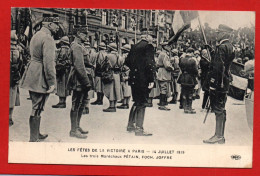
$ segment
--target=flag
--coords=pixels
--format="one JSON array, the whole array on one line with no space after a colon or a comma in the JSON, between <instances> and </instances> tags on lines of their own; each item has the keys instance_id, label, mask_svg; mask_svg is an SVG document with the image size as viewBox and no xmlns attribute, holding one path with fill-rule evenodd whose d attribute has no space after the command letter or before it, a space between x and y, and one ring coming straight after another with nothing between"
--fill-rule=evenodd
<instances>
[{"instance_id":1,"label":"flag","mask_svg":"<svg viewBox=\"0 0 260 176\"><path fill-rule=\"evenodd\" d=\"M191 24L191 21L197 17L198 17L198 11L181 11L177 10L175 12L172 24L172 29L175 35L169 39L168 43L170 44L177 41L182 32L187 29L190 28Z\"/></svg>"},{"instance_id":2,"label":"flag","mask_svg":"<svg viewBox=\"0 0 260 176\"><path fill-rule=\"evenodd\" d=\"M248 83L248 82L247 78L243 75L241 71L244 70L244 65L236 62L234 61L232 64L230 69L232 76L233 79L231 83L230 82L230 87L228 95L233 98L239 100L243 101L246 91Z\"/></svg>"}]
</instances>

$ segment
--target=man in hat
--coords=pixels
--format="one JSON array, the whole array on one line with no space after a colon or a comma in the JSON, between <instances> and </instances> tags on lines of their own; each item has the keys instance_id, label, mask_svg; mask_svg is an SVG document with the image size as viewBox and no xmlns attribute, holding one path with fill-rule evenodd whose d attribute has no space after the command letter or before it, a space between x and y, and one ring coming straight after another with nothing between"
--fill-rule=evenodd
<instances>
[{"instance_id":1,"label":"man in hat","mask_svg":"<svg viewBox=\"0 0 260 176\"><path fill-rule=\"evenodd\" d=\"M29 121L30 127L30 142L37 142L47 137L47 135L41 135L39 131L40 127L41 114L47 101L48 97L50 93L54 92L56 81L55 58L55 43L53 37L59 29L59 18L57 15L43 14L43 26L40 31L35 34L32 38L30 44L30 48L31 60L29 65L22 78L21 83L21 87L28 90L32 101L32 110Z\"/></svg>"},{"instance_id":2,"label":"man in hat","mask_svg":"<svg viewBox=\"0 0 260 176\"><path fill-rule=\"evenodd\" d=\"M89 79L93 82L93 86L91 90L88 93L87 103L85 109L84 108L83 114L89 114L89 107L90 99L93 99L94 97L94 80L95 76L96 60L96 54L97 54L95 49L90 46L90 42L88 41L84 42L85 51L84 54L84 62L86 69L88 73Z\"/></svg>"},{"instance_id":3,"label":"man in hat","mask_svg":"<svg viewBox=\"0 0 260 176\"><path fill-rule=\"evenodd\" d=\"M175 71L170 62L170 53L171 49L167 42L165 42L161 44L162 48L163 49L158 58L158 62L157 64L159 69L158 70L158 74L157 78L159 83L160 91L160 96L159 109L169 111L170 109L166 107L167 103L167 99L170 95L170 90L171 76L171 72Z\"/></svg>"},{"instance_id":4,"label":"man in hat","mask_svg":"<svg viewBox=\"0 0 260 176\"><path fill-rule=\"evenodd\" d=\"M171 104L176 104L177 102L178 95L179 93L178 94L180 87L179 89L179 84L177 84L177 78L179 77L180 71L179 63L178 50L176 49L172 49L172 54L170 60L170 62L172 66L174 69L174 70L171 75L172 77L171 85L172 91L172 100L168 103Z\"/></svg>"},{"instance_id":5,"label":"man in hat","mask_svg":"<svg viewBox=\"0 0 260 176\"><path fill-rule=\"evenodd\" d=\"M122 96L120 80L120 73L123 62L122 58L120 57L118 52L116 43L110 43L108 46L108 53L106 57L107 66L108 66L104 72L108 71L109 75L110 73L112 77L112 80L107 82L104 82L104 80L102 77L104 84L104 95L108 98L109 102L109 106L107 109L103 109L104 112L116 112L116 102L122 100Z\"/></svg>"},{"instance_id":6,"label":"man in hat","mask_svg":"<svg viewBox=\"0 0 260 176\"><path fill-rule=\"evenodd\" d=\"M97 94L97 98L96 101L95 101L90 104L95 105L103 105L103 99L104 95L103 90L103 84L101 79L102 73L102 65L103 65L107 54L106 49L106 44L103 42L101 42L99 46L99 53L98 51L96 61L95 78L95 90Z\"/></svg>"},{"instance_id":7,"label":"man in hat","mask_svg":"<svg viewBox=\"0 0 260 176\"><path fill-rule=\"evenodd\" d=\"M80 123L84 108L86 107L88 95L89 90L92 88L91 80L89 79L88 72L84 63L84 57L85 49L83 45L84 42L87 41L88 36L88 32L87 27L81 26L76 26L74 30L74 34L75 38L71 45L72 64L71 69L68 80L68 86L67 84L68 89L73 91L72 94L72 104L70 114L71 124L70 137L74 137L83 139L87 138L86 134L89 132L84 130L80 127Z\"/></svg>"},{"instance_id":8,"label":"man in hat","mask_svg":"<svg viewBox=\"0 0 260 176\"><path fill-rule=\"evenodd\" d=\"M21 53L18 48L17 46L17 42L18 38L15 30L12 30L11 33L11 38L10 57L10 84L9 99L10 97L9 104L9 126L11 126L14 124L12 118L12 116L14 109L15 106L20 106L19 88L18 85L21 77L22 59Z\"/></svg>"},{"instance_id":9,"label":"man in hat","mask_svg":"<svg viewBox=\"0 0 260 176\"><path fill-rule=\"evenodd\" d=\"M123 100L122 105L118 106L117 107L117 108L122 109L129 109L129 103L131 95L131 88L128 83L130 69L125 65L123 65L121 71L120 79L121 83L123 98ZM125 44L125 45L121 47L122 55L121 57L123 61L123 63L125 62L125 58L126 58L130 51L131 47L129 44Z\"/></svg>"},{"instance_id":10,"label":"man in hat","mask_svg":"<svg viewBox=\"0 0 260 176\"><path fill-rule=\"evenodd\" d=\"M198 74L198 70L196 61L194 57L194 49L192 48L188 48L186 52L186 53L185 57L180 60L180 66L182 73L179 78L178 81L179 84L181 84L181 99L184 110L184 113L193 114L197 113L196 112L193 108L192 110L192 100L194 89L197 83L197 82L196 78Z\"/></svg>"},{"instance_id":11,"label":"man in hat","mask_svg":"<svg viewBox=\"0 0 260 176\"><path fill-rule=\"evenodd\" d=\"M212 144L218 143L221 144L225 143L224 133L226 117L226 113L225 106L227 98L227 92L228 94L231 79L230 68L235 56L232 45L229 40L230 35L233 30L229 27L225 25L220 24L218 28L217 35L217 43L216 49L211 61L209 77L208 81L209 85L210 93L210 103L213 110L216 116L216 124L215 133L210 139L202 141L205 143Z\"/></svg>"},{"instance_id":12,"label":"man in hat","mask_svg":"<svg viewBox=\"0 0 260 176\"><path fill-rule=\"evenodd\" d=\"M132 94L134 103L132 107L129 115L129 119L127 129L127 131L132 132L134 131L136 136L151 136L152 134L144 131L143 126L145 111L146 106L148 97L151 90L154 86L154 83L156 75L156 70L154 56L155 53L153 45L152 46L153 36L152 38L153 33L151 30L143 29L142 31L141 40L137 44L133 45L124 63L129 67L130 71L129 76L129 83L131 86Z\"/></svg>"},{"instance_id":13,"label":"man in hat","mask_svg":"<svg viewBox=\"0 0 260 176\"><path fill-rule=\"evenodd\" d=\"M57 96L59 97L59 101L58 104L52 106L52 108L66 108L66 98L69 94L69 92L67 88L66 88L71 64L70 51L70 44L68 36L63 36L57 45L59 49L56 52L56 69L57 89Z\"/></svg>"}]
</instances>

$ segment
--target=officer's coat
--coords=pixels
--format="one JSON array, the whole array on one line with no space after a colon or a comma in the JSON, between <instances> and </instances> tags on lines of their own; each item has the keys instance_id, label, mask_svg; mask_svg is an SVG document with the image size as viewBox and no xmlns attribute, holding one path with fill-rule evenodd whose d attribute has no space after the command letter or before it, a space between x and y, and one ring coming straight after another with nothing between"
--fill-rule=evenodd
<instances>
[{"instance_id":1,"label":"officer's coat","mask_svg":"<svg viewBox=\"0 0 260 176\"><path fill-rule=\"evenodd\" d=\"M175 70L174 69L171 64L170 61L169 55L165 52L167 51L162 51L159 56L158 58L158 62L157 64L159 68L158 70L158 74L157 79L160 81L171 81L171 71Z\"/></svg>"},{"instance_id":2,"label":"officer's coat","mask_svg":"<svg viewBox=\"0 0 260 176\"><path fill-rule=\"evenodd\" d=\"M41 93L46 93L50 86L55 85L56 83L55 57L55 50L56 48L54 40L49 29L42 27L42 29L35 34L32 38L30 44L30 48L31 60L27 69L25 72L21 81L21 87L30 91Z\"/></svg>"}]
</instances>

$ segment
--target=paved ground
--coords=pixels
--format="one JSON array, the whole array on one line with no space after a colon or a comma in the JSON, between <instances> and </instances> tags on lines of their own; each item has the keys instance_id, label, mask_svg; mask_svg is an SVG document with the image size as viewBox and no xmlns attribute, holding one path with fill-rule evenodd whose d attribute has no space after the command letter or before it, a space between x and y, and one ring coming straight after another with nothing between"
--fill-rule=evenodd
<instances>
[{"instance_id":1,"label":"paved ground","mask_svg":"<svg viewBox=\"0 0 260 176\"><path fill-rule=\"evenodd\" d=\"M201 99L194 102L193 106L198 113L194 115L186 114L178 108L178 105L169 105L170 111L160 111L157 106L158 100L154 100L154 107L146 109L144 129L154 134L150 137L137 137L132 133L128 133L126 130L128 120L129 110L123 110L117 109L117 113L105 113L101 110L109 106L106 97L103 106L90 106L90 114L82 117L81 127L90 131L87 139L78 139L69 137L70 125L70 119L69 115L71 104L71 97L67 97L67 109L54 109L50 106L58 102L58 97L53 94L49 97L46 105L45 110L42 114L41 131L43 133L48 133L49 137L44 141L49 142L59 142L78 143L82 142L87 143L112 143L127 144L131 143L142 144L142 143L149 144L206 145L202 143L202 140L210 137L214 134L215 120L215 116L213 113L209 114L207 122L203 124L205 113L201 111ZM233 100L235 99L228 98L227 105L227 118L225 135L226 139L226 145L252 145L252 133L247 124L244 102ZM25 142L29 140L29 119L31 108L31 101L26 99L29 96L27 91L21 89L21 106L15 108L13 117L14 125L10 127L9 134L10 141L23 141Z\"/></svg>"}]
</instances>

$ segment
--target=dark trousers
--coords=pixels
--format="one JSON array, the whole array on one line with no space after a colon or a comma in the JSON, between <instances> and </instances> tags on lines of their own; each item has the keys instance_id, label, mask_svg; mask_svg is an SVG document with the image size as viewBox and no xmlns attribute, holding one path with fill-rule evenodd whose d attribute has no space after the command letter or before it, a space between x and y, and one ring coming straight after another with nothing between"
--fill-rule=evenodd
<instances>
[{"instance_id":1,"label":"dark trousers","mask_svg":"<svg viewBox=\"0 0 260 176\"><path fill-rule=\"evenodd\" d=\"M41 113L44 109L44 107L46 103L49 96L49 94L38 93L36 92L29 91L29 94L31 98L32 102L32 111L31 116L40 116Z\"/></svg>"},{"instance_id":2,"label":"dark trousers","mask_svg":"<svg viewBox=\"0 0 260 176\"><path fill-rule=\"evenodd\" d=\"M194 91L194 87L196 86L188 86L182 85L181 88L182 103L185 110L186 107L186 110L189 106L191 109L192 103L192 99Z\"/></svg>"},{"instance_id":3,"label":"dark trousers","mask_svg":"<svg viewBox=\"0 0 260 176\"><path fill-rule=\"evenodd\" d=\"M129 116L128 127L134 127L134 122L136 126L136 128L143 129L143 127L145 112L146 106L144 104L138 103L134 103L131 108Z\"/></svg>"},{"instance_id":4,"label":"dark trousers","mask_svg":"<svg viewBox=\"0 0 260 176\"><path fill-rule=\"evenodd\" d=\"M82 113L87 103L88 97L88 91L78 91L74 90L72 96L72 104L71 111L75 111L79 113L80 115L80 111Z\"/></svg>"}]
</instances>

